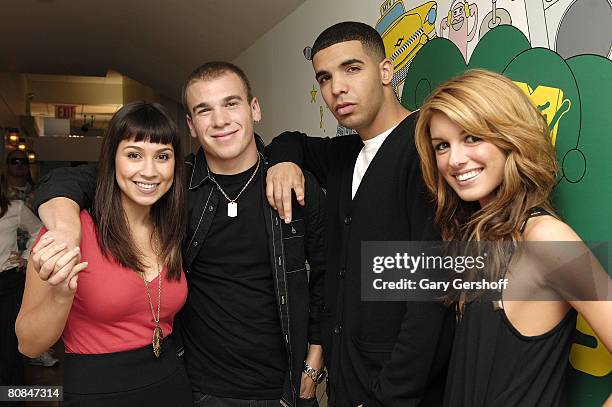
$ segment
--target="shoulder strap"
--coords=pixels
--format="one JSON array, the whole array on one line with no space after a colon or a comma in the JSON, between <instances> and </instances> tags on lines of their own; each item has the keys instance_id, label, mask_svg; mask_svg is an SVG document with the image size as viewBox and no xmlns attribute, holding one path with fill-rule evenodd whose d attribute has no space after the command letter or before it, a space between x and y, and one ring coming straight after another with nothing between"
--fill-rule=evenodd
<instances>
[{"instance_id":1,"label":"shoulder strap","mask_svg":"<svg viewBox=\"0 0 612 407\"><path fill-rule=\"evenodd\" d=\"M524 221L520 229L520 233L522 234L523 233L526 226L527 222L530 218L535 217L547 215L551 214L543 208L537 207L534 208L531 208L527 217Z\"/></svg>"}]
</instances>

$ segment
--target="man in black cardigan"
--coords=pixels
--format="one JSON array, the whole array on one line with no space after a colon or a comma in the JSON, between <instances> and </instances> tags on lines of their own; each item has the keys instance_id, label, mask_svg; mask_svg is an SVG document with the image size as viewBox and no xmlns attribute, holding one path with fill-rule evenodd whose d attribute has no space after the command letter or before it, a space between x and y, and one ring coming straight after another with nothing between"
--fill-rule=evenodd
<instances>
[{"instance_id":1,"label":"man in black cardigan","mask_svg":"<svg viewBox=\"0 0 612 407\"><path fill-rule=\"evenodd\" d=\"M386 58L383 41L372 27L362 23L344 22L326 29L315 41L312 52L315 75L326 104L341 124L357 131L358 135L329 138L310 137L298 132L286 132L274 139L268 150L271 164L279 163L269 170L267 181L268 200L288 223L291 219L291 189L295 191L298 201L304 200L301 167L312 172L327 191L327 263L325 281L325 301L321 322L321 335L329 377L329 406L441 406L448 359L452 342L454 322L452 312L441 304L433 302L361 302L360 255L361 241L409 241L440 240L439 233L433 225L433 207L427 198L419 167L419 161L414 142L414 128L417 114L406 110L398 101L391 84L393 73L393 62Z\"/></svg>"}]
</instances>

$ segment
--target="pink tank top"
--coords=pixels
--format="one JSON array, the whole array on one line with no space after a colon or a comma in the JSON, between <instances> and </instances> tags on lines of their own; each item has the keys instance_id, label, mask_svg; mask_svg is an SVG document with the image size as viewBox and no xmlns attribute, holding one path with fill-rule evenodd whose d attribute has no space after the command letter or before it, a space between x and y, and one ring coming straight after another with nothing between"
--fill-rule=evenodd
<instances>
[{"instance_id":1,"label":"pink tank top","mask_svg":"<svg viewBox=\"0 0 612 407\"><path fill-rule=\"evenodd\" d=\"M80 215L82 226L81 259L89 263L87 268L79 273L77 291L62 336L66 352L81 354L101 354L131 350L151 344L153 331L155 326L144 282L140 275L103 256L97 242L93 220L87 211L82 211ZM172 331L175 314L181 309L185 302L187 294L187 285L183 272L179 281L170 281L166 280L167 268L162 269L162 285L160 323L164 336L168 336ZM158 286L158 277L149 283L152 304L157 316ZM40 234L45 232L44 227Z\"/></svg>"}]
</instances>

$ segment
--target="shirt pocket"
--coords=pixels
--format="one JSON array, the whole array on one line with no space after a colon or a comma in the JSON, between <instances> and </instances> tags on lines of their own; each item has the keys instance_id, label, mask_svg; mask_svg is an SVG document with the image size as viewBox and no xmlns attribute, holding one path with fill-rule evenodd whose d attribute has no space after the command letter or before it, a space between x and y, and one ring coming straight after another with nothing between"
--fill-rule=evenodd
<instances>
[{"instance_id":1,"label":"shirt pocket","mask_svg":"<svg viewBox=\"0 0 612 407\"><path fill-rule=\"evenodd\" d=\"M282 229L284 252L286 269L286 273L291 273L301 271L305 271L305 250L304 246L305 242L305 224L304 219L297 219L288 224L282 223Z\"/></svg>"}]
</instances>

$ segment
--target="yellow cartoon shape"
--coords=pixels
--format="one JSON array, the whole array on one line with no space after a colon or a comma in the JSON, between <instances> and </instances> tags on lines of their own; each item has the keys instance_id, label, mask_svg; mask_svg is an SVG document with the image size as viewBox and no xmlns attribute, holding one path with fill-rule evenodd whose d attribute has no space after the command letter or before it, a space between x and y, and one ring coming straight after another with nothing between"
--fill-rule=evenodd
<instances>
[{"instance_id":1,"label":"yellow cartoon shape","mask_svg":"<svg viewBox=\"0 0 612 407\"><path fill-rule=\"evenodd\" d=\"M539 85L534 90L526 83L514 81L514 83L529 96L531 100L541 112L546 119L551 132L551 140L553 145L555 145L558 128L559 123L563 115L569 111L571 107L571 101L568 99L564 99L564 94L561 89Z\"/></svg>"},{"instance_id":2,"label":"yellow cartoon shape","mask_svg":"<svg viewBox=\"0 0 612 407\"><path fill-rule=\"evenodd\" d=\"M317 91L314 84L311 91L310 90L311 99L310 103L315 103L316 101Z\"/></svg>"},{"instance_id":3,"label":"yellow cartoon shape","mask_svg":"<svg viewBox=\"0 0 612 407\"><path fill-rule=\"evenodd\" d=\"M435 27L435 22L437 15L437 5L435 1L430 1L416 8L406 11L402 0L385 0L380 8L381 16L375 27L383 39L387 57L393 61L394 69L394 86L397 91L406 74L409 63L428 40L436 36Z\"/></svg>"},{"instance_id":4,"label":"yellow cartoon shape","mask_svg":"<svg viewBox=\"0 0 612 407\"><path fill-rule=\"evenodd\" d=\"M612 372L612 356L603 345L596 337L592 329L580 314L577 320L576 329L584 334L595 338L598 345L594 348L575 343L572 345L570 355L570 363L575 369L597 377L602 377L606 376Z\"/></svg>"}]
</instances>

